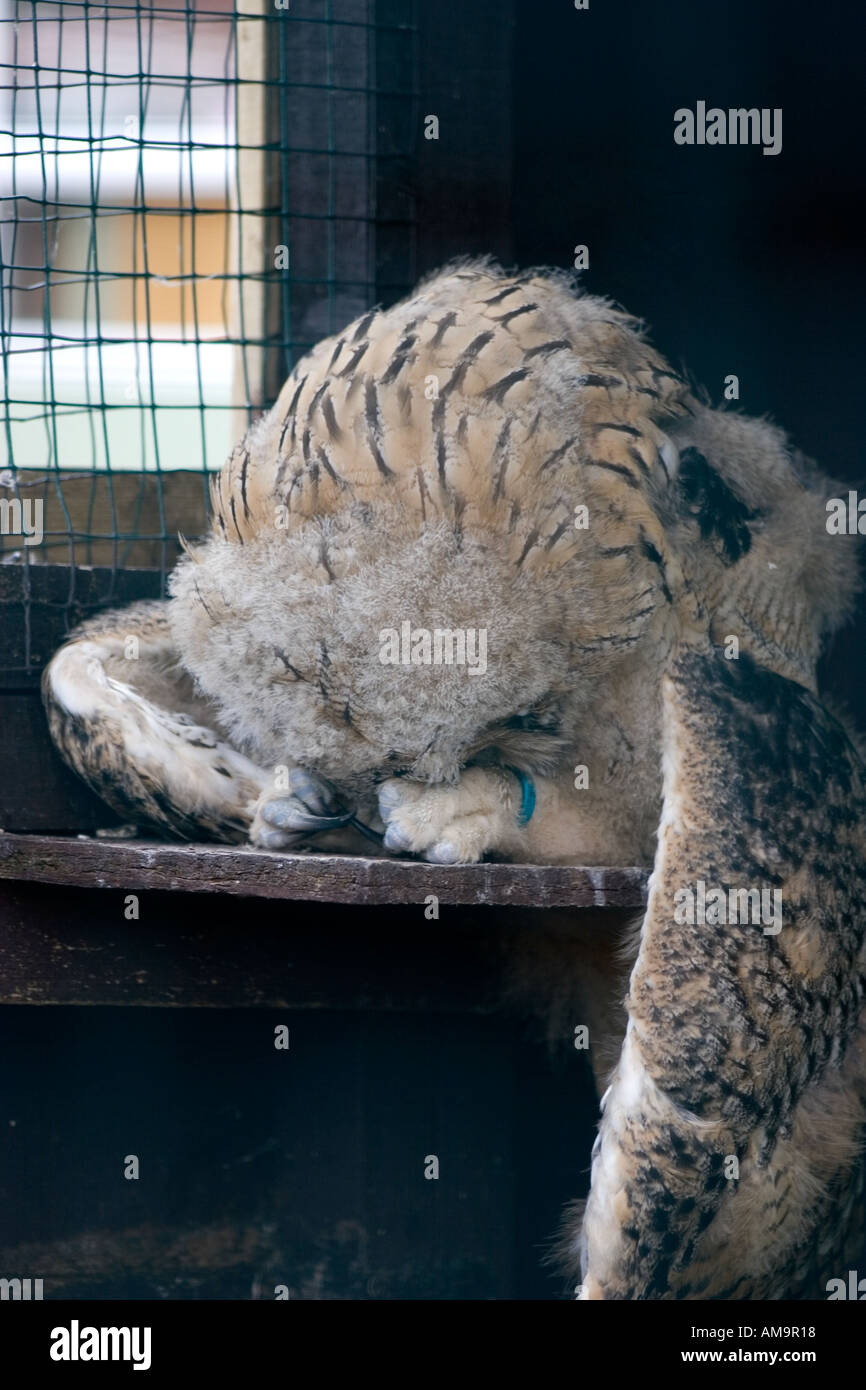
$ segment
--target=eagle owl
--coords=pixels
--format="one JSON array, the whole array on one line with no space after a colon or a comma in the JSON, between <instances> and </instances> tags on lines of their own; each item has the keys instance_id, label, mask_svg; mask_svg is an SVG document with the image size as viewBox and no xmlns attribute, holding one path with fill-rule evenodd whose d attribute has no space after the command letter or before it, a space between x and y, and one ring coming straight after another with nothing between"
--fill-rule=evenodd
<instances>
[{"instance_id":1,"label":"eagle owl","mask_svg":"<svg viewBox=\"0 0 866 1390\"><path fill-rule=\"evenodd\" d=\"M324 848L405 853L448 865L494 856L533 863L654 864L645 916L625 950L625 985L605 1014L616 1057L604 1091L587 1208L571 1218L563 1242L585 1299L819 1297L859 1250L864 1075L864 770L850 734L817 697L816 664L825 637L846 618L857 585L850 543L824 525L831 486L770 424L714 409L651 348L635 320L555 272L507 273L487 261L450 266L393 309L370 312L301 360L271 410L250 429L213 484L211 535L185 550L164 603L142 603L86 621L51 660L43 691L53 737L68 762L125 818L189 839L247 840L263 849Z\"/></svg>"}]
</instances>

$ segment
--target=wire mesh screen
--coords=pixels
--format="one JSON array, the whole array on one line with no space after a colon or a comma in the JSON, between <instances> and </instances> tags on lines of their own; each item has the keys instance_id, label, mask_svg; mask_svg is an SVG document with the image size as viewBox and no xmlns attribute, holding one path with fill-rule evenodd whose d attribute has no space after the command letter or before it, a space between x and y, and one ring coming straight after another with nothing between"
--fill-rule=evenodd
<instances>
[{"instance_id":1,"label":"wire mesh screen","mask_svg":"<svg viewBox=\"0 0 866 1390\"><path fill-rule=\"evenodd\" d=\"M4 561L171 567L179 528L193 535L204 526L207 473L218 467L251 418L271 403L290 367L309 346L382 298L392 300L414 281L414 206L405 171L414 138L416 34L412 5L361 0L255 0L233 6L217 0L194 3L6 3L0 4L0 130L2 409L0 451L0 550Z\"/></svg>"}]
</instances>

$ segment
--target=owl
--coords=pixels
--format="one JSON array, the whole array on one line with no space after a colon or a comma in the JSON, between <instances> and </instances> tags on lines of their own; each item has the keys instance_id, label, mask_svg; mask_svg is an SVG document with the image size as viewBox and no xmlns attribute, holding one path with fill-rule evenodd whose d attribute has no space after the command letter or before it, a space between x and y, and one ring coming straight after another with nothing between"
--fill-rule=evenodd
<instances>
[{"instance_id":1,"label":"owl","mask_svg":"<svg viewBox=\"0 0 866 1390\"><path fill-rule=\"evenodd\" d=\"M52 735L64 758L124 818L179 838L247 841L264 850L302 849L412 855L446 866L492 857L541 864L653 864L646 911L604 981L593 1053L603 1095L586 1210L568 1217L561 1245L584 1299L767 1299L820 1296L859 1251L866 1034L864 1030L864 771L854 736L818 696L815 666L827 636L846 620L857 588L855 555L825 524L831 485L770 423L715 409L650 347L639 322L556 271L509 272L484 260L448 266L387 312L375 309L314 349L292 372L273 408L254 424L213 483L210 535L185 549L165 602L142 603L86 621L49 662L42 687Z\"/></svg>"}]
</instances>

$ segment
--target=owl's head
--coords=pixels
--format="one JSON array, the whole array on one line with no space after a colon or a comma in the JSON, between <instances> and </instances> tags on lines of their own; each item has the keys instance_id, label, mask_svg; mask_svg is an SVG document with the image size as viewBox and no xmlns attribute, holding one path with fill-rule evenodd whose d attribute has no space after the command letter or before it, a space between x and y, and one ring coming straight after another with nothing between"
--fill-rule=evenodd
<instances>
[{"instance_id":1,"label":"owl's head","mask_svg":"<svg viewBox=\"0 0 866 1390\"><path fill-rule=\"evenodd\" d=\"M483 529L455 528L445 521L411 530L392 513L367 507L315 521L290 536L261 537L240 547L216 537L178 567L172 579L172 621L179 650L234 740L266 767L294 760L356 795L398 771L429 782L454 781L468 761L502 752L503 759L538 772L553 771L597 689L645 638L657 607L645 556L636 564L606 556L591 532L572 550L569 565L518 565L498 538Z\"/></svg>"}]
</instances>

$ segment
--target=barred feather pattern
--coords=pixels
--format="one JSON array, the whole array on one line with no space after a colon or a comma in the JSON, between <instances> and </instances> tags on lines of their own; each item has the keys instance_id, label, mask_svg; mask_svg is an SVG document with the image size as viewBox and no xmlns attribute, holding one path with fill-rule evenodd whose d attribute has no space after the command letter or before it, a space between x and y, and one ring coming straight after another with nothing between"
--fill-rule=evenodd
<instances>
[{"instance_id":1,"label":"barred feather pattern","mask_svg":"<svg viewBox=\"0 0 866 1390\"><path fill-rule=\"evenodd\" d=\"M667 548L659 522L642 501L645 493L670 483L670 449L664 426L688 413L689 392L683 380L636 334L636 321L598 299L574 299L565 277L529 273L504 279L495 269L470 266L431 281L404 304L383 313L373 312L317 347L290 375L274 408L236 449L213 487L214 525L226 539L243 545L274 526L275 508L286 508L287 531L352 505L379 504L386 494L411 525L444 518L460 530L482 529L503 539L510 564L528 570L562 566L582 543L573 525L574 479L589 480L601 510L614 583L625 569L623 545L631 545L640 526L654 544Z\"/></svg>"}]
</instances>

